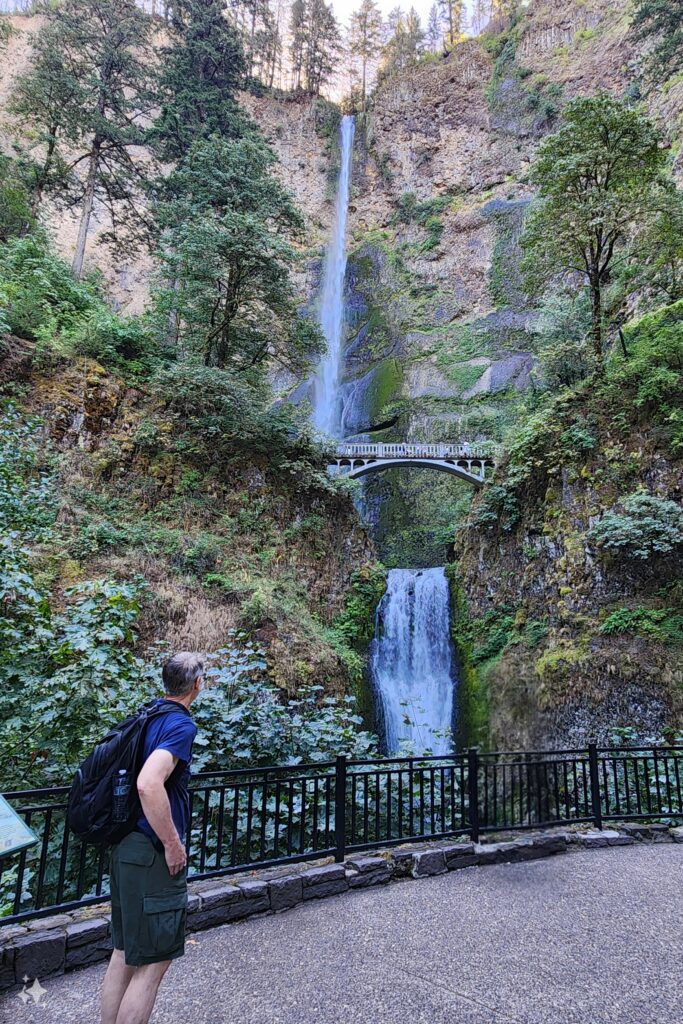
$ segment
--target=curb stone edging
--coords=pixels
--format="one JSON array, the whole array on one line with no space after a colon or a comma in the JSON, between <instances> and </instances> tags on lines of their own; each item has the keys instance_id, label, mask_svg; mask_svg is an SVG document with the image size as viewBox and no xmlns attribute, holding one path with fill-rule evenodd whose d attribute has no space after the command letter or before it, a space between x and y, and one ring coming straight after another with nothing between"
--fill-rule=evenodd
<instances>
[{"instance_id":1,"label":"curb stone edging","mask_svg":"<svg viewBox=\"0 0 683 1024\"><path fill-rule=\"evenodd\" d=\"M187 932L193 932L251 917L282 912L306 901L403 880L431 877L472 866L533 860L577 849L592 849L646 842L673 842L683 844L683 827L628 822L615 829L552 830L486 843L459 841L424 842L349 856L343 864L311 861L232 876L188 883ZM24 977L44 979L106 959L112 950L108 902L19 924L0 926L0 991L21 985Z\"/></svg>"}]
</instances>

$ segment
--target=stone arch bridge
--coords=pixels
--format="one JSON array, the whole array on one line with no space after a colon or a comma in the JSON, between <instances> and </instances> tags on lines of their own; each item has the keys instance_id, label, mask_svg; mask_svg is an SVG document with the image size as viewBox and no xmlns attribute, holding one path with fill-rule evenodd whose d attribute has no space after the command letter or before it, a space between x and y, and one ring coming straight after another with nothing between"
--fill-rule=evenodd
<instances>
[{"instance_id":1,"label":"stone arch bridge","mask_svg":"<svg viewBox=\"0 0 683 1024\"><path fill-rule=\"evenodd\" d=\"M465 444L456 445L452 444L362 443L357 444L339 443L332 464L338 467L342 474L351 478L360 477L392 468L427 468L451 474L466 480L476 486L481 487L496 466L496 454L494 446L486 443L473 445Z\"/></svg>"}]
</instances>

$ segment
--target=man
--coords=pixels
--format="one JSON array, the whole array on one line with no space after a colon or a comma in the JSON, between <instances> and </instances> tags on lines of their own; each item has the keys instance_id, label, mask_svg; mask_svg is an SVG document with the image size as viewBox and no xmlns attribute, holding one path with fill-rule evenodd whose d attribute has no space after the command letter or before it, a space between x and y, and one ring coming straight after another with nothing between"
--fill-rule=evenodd
<instances>
[{"instance_id":1,"label":"man","mask_svg":"<svg viewBox=\"0 0 683 1024\"><path fill-rule=\"evenodd\" d=\"M201 690L204 667L201 656L183 651L175 655L164 665L162 673L165 695L159 702L172 702L178 708L150 720L145 735L142 767L136 781L142 808L135 830L112 848L110 874L111 888L113 952L102 987L102 1024L147 1024L153 1008L159 985L172 960L183 955L187 896L185 837L189 819L189 783L192 745L197 731L189 709Z\"/></svg>"}]
</instances>

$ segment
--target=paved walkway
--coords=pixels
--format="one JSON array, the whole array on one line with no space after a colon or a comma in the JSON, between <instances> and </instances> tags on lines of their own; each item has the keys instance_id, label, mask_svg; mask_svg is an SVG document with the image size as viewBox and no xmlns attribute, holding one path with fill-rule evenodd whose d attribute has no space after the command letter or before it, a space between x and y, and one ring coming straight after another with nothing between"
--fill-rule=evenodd
<instances>
[{"instance_id":1,"label":"paved walkway","mask_svg":"<svg viewBox=\"0 0 683 1024\"><path fill-rule=\"evenodd\" d=\"M304 905L283 914L222 927L192 936L187 954L165 977L152 1024L683 1024L683 846L664 845L612 848L566 855L530 863L465 869L440 877L352 893ZM23 1007L15 993L0 1003L0 1019L15 1024L39 1021L55 1024L98 1024L97 993L105 969L102 965L46 981L43 1005Z\"/></svg>"}]
</instances>

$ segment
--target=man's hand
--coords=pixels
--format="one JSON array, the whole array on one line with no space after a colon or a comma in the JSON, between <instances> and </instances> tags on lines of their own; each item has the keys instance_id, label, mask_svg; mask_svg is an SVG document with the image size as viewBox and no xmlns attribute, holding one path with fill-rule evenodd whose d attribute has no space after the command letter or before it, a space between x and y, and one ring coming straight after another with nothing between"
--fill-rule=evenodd
<instances>
[{"instance_id":1,"label":"man's hand","mask_svg":"<svg viewBox=\"0 0 683 1024\"><path fill-rule=\"evenodd\" d=\"M173 876L181 872L185 867L187 861L185 847L178 838L164 845L165 857L169 873Z\"/></svg>"}]
</instances>

